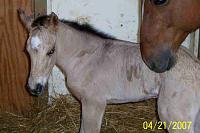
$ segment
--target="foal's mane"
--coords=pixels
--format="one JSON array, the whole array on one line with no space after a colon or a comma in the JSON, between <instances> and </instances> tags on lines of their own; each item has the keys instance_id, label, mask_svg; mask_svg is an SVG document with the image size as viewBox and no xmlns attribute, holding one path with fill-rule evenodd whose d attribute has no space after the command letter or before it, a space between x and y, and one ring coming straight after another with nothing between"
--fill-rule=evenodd
<instances>
[{"instance_id":1,"label":"foal's mane","mask_svg":"<svg viewBox=\"0 0 200 133\"><path fill-rule=\"evenodd\" d=\"M62 19L63 20L58 20L61 22L75 29L80 31L85 32L92 34L93 34L102 38L107 39L114 39L116 38L103 32L97 29L93 26L87 23L83 24L81 24L75 21L66 20ZM31 26L34 27L36 27L48 25L49 19L50 21L50 16L48 15L44 15L39 17L38 17L33 21Z\"/></svg>"}]
</instances>

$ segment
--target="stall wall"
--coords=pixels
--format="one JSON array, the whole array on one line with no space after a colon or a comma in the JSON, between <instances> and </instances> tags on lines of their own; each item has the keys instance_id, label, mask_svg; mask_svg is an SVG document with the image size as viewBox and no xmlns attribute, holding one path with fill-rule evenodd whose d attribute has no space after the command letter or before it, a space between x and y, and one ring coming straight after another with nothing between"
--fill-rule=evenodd
<instances>
[{"instance_id":1,"label":"stall wall","mask_svg":"<svg viewBox=\"0 0 200 133\"><path fill-rule=\"evenodd\" d=\"M25 44L27 37L27 32L24 27L21 23L18 16L17 11L18 8L23 8L26 12L30 13L33 9L33 4L32 0L0 0L0 112L6 112L23 113L30 109L31 105L33 102L32 98L29 94L25 86L27 81L29 69L28 60L25 50Z\"/></svg>"},{"instance_id":2,"label":"stall wall","mask_svg":"<svg viewBox=\"0 0 200 133\"><path fill-rule=\"evenodd\" d=\"M138 33L138 18L139 20L138 11L138 1L136 0L49 0L48 7L48 14L52 11L56 13L60 18L63 18L69 20L73 20L77 21L81 23L87 23L91 24L98 29L116 37L120 39L125 40L136 42L138 41L137 35Z\"/></svg>"}]
</instances>

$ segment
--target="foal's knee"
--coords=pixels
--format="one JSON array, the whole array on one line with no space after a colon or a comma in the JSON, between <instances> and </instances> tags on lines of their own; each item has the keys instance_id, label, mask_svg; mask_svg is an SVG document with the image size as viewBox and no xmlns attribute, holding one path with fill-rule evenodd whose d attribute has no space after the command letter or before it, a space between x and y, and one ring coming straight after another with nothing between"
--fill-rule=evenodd
<instances>
[{"instance_id":1,"label":"foal's knee","mask_svg":"<svg viewBox=\"0 0 200 133\"><path fill-rule=\"evenodd\" d=\"M99 133L100 131L102 121L106 105L106 103L105 101L101 101L100 99L100 101L96 99L85 99L81 101L82 103L82 113L81 128L80 132L83 133Z\"/></svg>"}]
</instances>

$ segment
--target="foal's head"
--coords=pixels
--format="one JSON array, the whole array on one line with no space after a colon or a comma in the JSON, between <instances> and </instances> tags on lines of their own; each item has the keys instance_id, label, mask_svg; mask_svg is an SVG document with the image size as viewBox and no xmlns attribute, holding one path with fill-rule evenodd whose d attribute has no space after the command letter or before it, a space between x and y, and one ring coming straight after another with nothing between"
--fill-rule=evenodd
<instances>
[{"instance_id":1,"label":"foal's head","mask_svg":"<svg viewBox=\"0 0 200 133\"><path fill-rule=\"evenodd\" d=\"M44 89L48 78L56 61L56 49L55 45L56 41L56 32L57 28L58 20L57 16L53 13L51 14L52 15L39 17L34 20L29 16L25 15L24 11L20 10L19 9L19 13L21 20L26 28L28 29L29 33L29 37L27 41L27 45L26 47L31 59L31 66L30 75L28 81L28 85L30 93L37 96L42 94L42 93Z\"/></svg>"},{"instance_id":2,"label":"foal's head","mask_svg":"<svg viewBox=\"0 0 200 133\"><path fill-rule=\"evenodd\" d=\"M150 69L156 72L163 72L170 69L171 67L175 65L176 60L175 58L175 54L181 44L185 39L188 34L196 29L200 26L200 0L145 0L144 7L144 12L143 21L141 29L141 50L142 56L144 61Z\"/></svg>"}]
</instances>

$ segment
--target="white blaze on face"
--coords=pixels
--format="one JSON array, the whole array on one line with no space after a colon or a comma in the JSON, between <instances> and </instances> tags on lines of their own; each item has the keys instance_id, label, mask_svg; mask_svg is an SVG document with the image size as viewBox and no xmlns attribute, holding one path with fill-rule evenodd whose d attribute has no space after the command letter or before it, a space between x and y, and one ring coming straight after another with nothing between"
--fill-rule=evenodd
<instances>
[{"instance_id":1,"label":"white blaze on face","mask_svg":"<svg viewBox=\"0 0 200 133\"><path fill-rule=\"evenodd\" d=\"M40 44L41 44L41 41L38 36L33 36L31 39L31 47L34 49L38 49Z\"/></svg>"}]
</instances>

